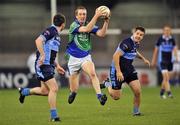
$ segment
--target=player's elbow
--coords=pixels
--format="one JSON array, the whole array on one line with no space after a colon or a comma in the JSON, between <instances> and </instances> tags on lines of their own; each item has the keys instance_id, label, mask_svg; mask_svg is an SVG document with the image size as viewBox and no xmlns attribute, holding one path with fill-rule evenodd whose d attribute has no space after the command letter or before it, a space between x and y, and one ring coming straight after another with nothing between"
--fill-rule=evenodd
<instances>
[{"instance_id":1,"label":"player's elbow","mask_svg":"<svg viewBox=\"0 0 180 125\"><path fill-rule=\"evenodd\" d=\"M36 39L35 42L36 45L39 45L40 41L39 39Z\"/></svg>"},{"instance_id":2,"label":"player's elbow","mask_svg":"<svg viewBox=\"0 0 180 125\"><path fill-rule=\"evenodd\" d=\"M117 54L115 52L113 55L113 60L116 60L117 56Z\"/></svg>"},{"instance_id":3,"label":"player's elbow","mask_svg":"<svg viewBox=\"0 0 180 125\"><path fill-rule=\"evenodd\" d=\"M97 31L97 36L101 37L105 37L106 35L106 33L101 31L99 31L98 33Z\"/></svg>"},{"instance_id":4,"label":"player's elbow","mask_svg":"<svg viewBox=\"0 0 180 125\"><path fill-rule=\"evenodd\" d=\"M120 98L120 96L118 95L111 95L112 99L117 100L121 99Z\"/></svg>"},{"instance_id":5,"label":"player's elbow","mask_svg":"<svg viewBox=\"0 0 180 125\"><path fill-rule=\"evenodd\" d=\"M103 35L103 33L98 36L100 37L105 37L106 36L105 32Z\"/></svg>"}]
</instances>

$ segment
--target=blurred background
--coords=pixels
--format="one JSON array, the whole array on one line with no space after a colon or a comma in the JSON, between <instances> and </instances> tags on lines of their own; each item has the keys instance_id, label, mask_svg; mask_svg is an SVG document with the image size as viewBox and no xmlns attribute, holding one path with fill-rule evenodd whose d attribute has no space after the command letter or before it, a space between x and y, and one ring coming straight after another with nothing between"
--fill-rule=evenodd
<instances>
[{"instance_id":1,"label":"blurred background","mask_svg":"<svg viewBox=\"0 0 180 125\"><path fill-rule=\"evenodd\" d=\"M78 5L82 5L86 7L88 11L88 21L92 18L96 8L101 5L105 5L109 7L111 11L111 18L108 32L106 38L99 38L95 36L92 36L93 49L92 50L92 56L95 63L100 81L103 81L108 75L108 69L111 63L112 56L119 42L130 35L132 32L132 28L140 25L148 29L140 48L140 52L151 61L152 57L153 49L157 40L162 32L162 27L167 24L173 28L173 36L175 37L177 45L180 46L180 0L107 0L51 0L1 0L0 3L0 88L13 88L30 86L28 87L37 86L33 73L30 72L28 65L33 66L33 62L27 65L27 61L31 54L36 51L34 40L38 37L43 30L51 24L52 1L54 1L57 8L57 12L63 13L66 17L67 21L66 28L61 35L62 42L59 57L59 62L66 68L66 63L63 56L65 51L68 39L67 31L74 18L74 10ZM150 69L144 65L144 63L137 59L134 63L139 73L139 77L143 86L156 86L161 83L159 80L160 76L156 69ZM57 75L57 78L61 86L68 86L67 75L61 76ZM85 74L82 74L80 81L81 86L90 86L90 82L88 78ZM173 85L179 86L179 76L171 80ZM98 27L102 25L102 20L99 19L97 23Z\"/></svg>"}]
</instances>

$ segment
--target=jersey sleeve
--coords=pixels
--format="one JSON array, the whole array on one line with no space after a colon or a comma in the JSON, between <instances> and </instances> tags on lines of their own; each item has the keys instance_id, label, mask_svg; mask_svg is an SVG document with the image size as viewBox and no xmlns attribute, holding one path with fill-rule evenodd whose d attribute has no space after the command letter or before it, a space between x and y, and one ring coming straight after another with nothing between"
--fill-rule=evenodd
<instances>
[{"instance_id":1,"label":"jersey sleeve","mask_svg":"<svg viewBox=\"0 0 180 125\"><path fill-rule=\"evenodd\" d=\"M160 46L161 39L160 37L157 41L155 46L158 47Z\"/></svg>"},{"instance_id":2,"label":"jersey sleeve","mask_svg":"<svg viewBox=\"0 0 180 125\"><path fill-rule=\"evenodd\" d=\"M172 38L172 42L173 46L176 46L176 42L174 38Z\"/></svg>"},{"instance_id":3,"label":"jersey sleeve","mask_svg":"<svg viewBox=\"0 0 180 125\"><path fill-rule=\"evenodd\" d=\"M116 51L118 51L122 52L122 54L126 53L126 51L127 53L130 48L129 45L125 42L124 41L120 43Z\"/></svg>"},{"instance_id":4,"label":"jersey sleeve","mask_svg":"<svg viewBox=\"0 0 180 125\"><path fill-rule=\"evenodd\" d=\"M70 27L69 29L69 33L74 34L79 33L79 31L80 25L75 22L73 22Z\"/></svg>"},{"instance_id":5,"label":"jersey sleeve","mask_svg":"<svg viewBox=\"0 0 180 125\"><path fill-rule=\"evenodd\" d=\"M47 28L44 32L41 32L43 33L39 36L42 37L44 41L47 41L54 37L56 33L54 28L53 27L49 27L51 28Z\"/></svg>"},{"instance_id":6,"label":"jersey sleeve","mask_svg":"<svg viewBox=\"0 0 180 125\"><path fill-rule=\"evenodd\" d=\"M99 27L95 25L90 33L96 34L96 33L99 29Z\"/></svg>"}]
</instances>

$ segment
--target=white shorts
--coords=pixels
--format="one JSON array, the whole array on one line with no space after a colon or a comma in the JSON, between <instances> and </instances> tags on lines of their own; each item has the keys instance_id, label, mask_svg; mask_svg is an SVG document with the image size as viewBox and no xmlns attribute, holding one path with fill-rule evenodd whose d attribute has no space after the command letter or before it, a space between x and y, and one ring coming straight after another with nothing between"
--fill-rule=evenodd
<instances>
[{"instance_id":1,"label":"white shorts","mask_svg":"<svg viewBox=\"0 0 180 125\"><path fill-rule=\"evenodd\" d=\"M173 71L176 72L180 72L180 62L176 63L174 63L173 67Z\"/></svg>"},{"instance_id":2,"label":"white shorts","mask_svg":"<svg viewBox=\"0 0 180 125\"><path fill-rule=\"evenodd\" d=\"M77 58L73 56L70 55L68 63L68 66L69 74L72 75L76 73L79 73L81 70L82 65L86 62L88 61L92 62L92 60L91 55L87 55L86 57L81 58Z\"/></svg>"}]
</instances>

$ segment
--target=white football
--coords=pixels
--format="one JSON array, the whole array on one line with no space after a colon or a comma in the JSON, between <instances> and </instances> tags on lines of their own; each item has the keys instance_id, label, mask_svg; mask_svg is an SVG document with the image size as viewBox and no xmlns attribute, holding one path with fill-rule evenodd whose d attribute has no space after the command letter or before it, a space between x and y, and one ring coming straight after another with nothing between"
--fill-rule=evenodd
<instances>
[{"instance_id":1,"label":"white football","mask_svg":"<svg viewBox=\"0 0 180 125\"><path fill-rule=\"evenodd\" d=\"M110 9L106 6L100 6L96 9L101 10L102 10L103 14L103 17L109 17L110 15Z\"/></svg>"}]
</instances>

